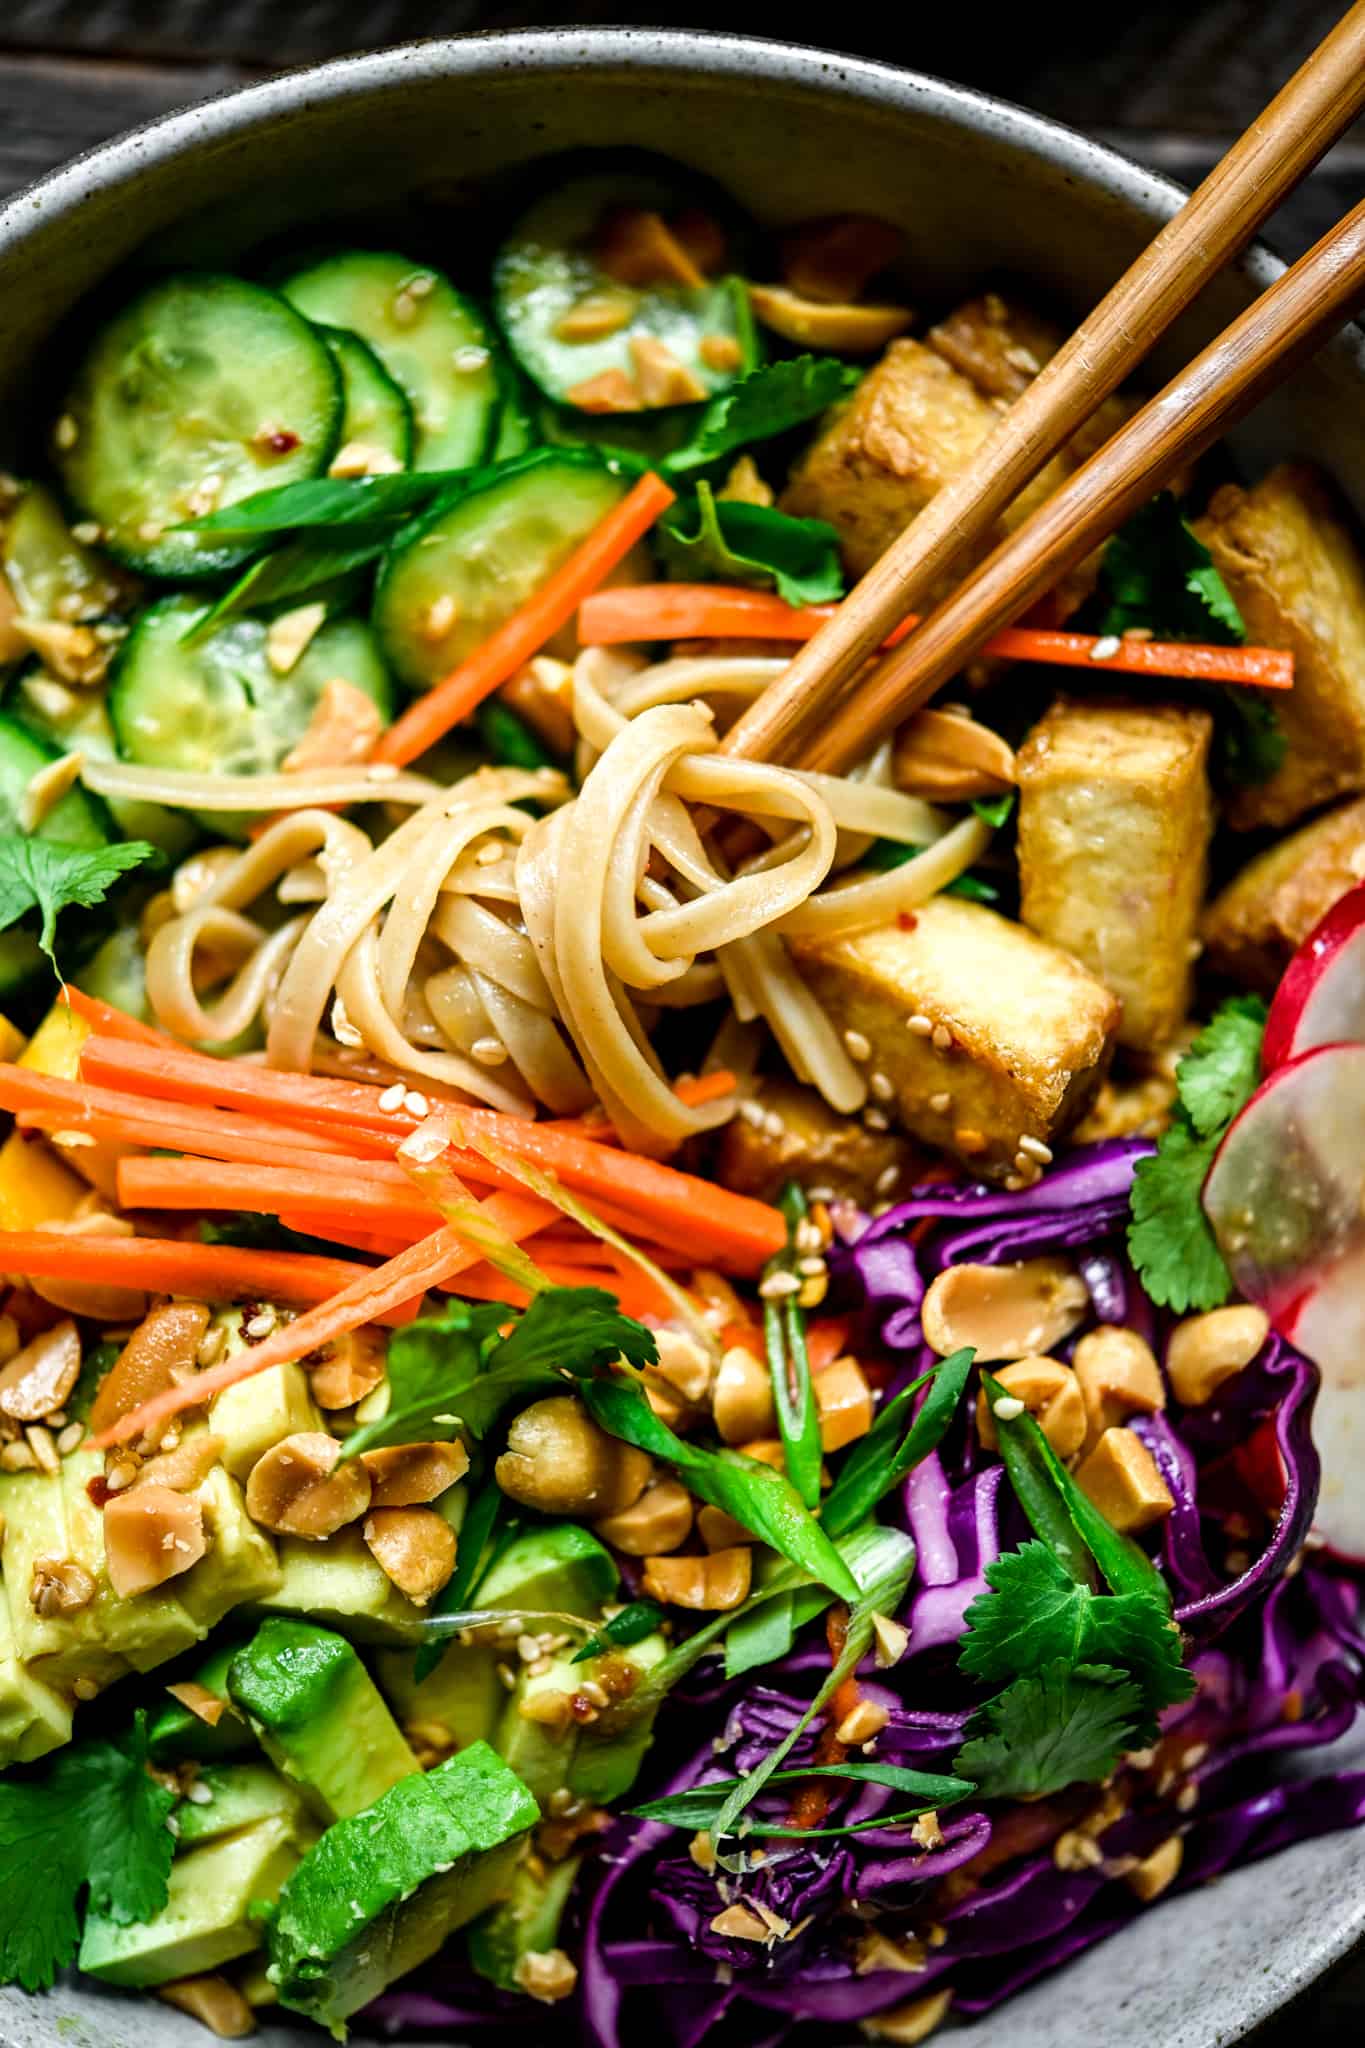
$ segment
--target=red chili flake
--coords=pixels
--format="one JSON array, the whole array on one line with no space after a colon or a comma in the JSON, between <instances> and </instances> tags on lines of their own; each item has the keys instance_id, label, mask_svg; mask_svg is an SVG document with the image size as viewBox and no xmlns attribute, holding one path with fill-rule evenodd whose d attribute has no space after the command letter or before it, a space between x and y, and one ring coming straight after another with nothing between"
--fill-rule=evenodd
<instances>
[{"instance_id":1,"label":"red chili flake","mask_svg":"<svg viewBox=\"0 0 1365 2048\"><path fill-rule=\"evenodd\" d=\"M113 1495L114 1490L110 1488L103 1474L96 1474L87 1482L86 1489L89 1498L96 1509L102 1509Z\"/></svg>"},{"instance_id":2,"label":"red chili flake","mask_svg":"<svg viewBox=\"0 0 1365 2048\"><path fill-rule=\"evenodd\" d=\"M918 920L914 913L907 911L899 911L897 915L897 925L900 930L908 932L916 929Z\"/></svg>"},{"instance_id":3,"label":"red chili flake","mask_svg":"<svg viewBox=\"0 0 1365 2048\"><path fill-rule=\"evenodd\" d=\"M288 428L275 428L264 436L263 445L270 454L283 455L292 451L299 446L300 436Z\"/></svg>"}]
</instances>

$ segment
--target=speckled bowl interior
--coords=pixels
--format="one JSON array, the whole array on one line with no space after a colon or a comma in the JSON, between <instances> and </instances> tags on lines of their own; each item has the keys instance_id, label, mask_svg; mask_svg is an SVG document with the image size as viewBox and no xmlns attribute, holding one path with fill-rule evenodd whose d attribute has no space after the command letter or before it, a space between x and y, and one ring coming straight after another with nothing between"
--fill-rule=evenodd
<instances>
[{"instance_id":1,"label":"speckled bowl interior","mask_svg":"<svg viewBox=\"0 0 1365 2048\"><path fill-rule=\"evenodd\" d=\"M608 28L426 42L285 77L174 116L88 155L0 208L0 448L13 460L48 337L80 299L129 258L215 260L339 212L380 217L396 241L409 208L453 238L481 240L488 184L558 149L614 143L659 149L716 176L756 216L771 223L855 207L893 218L906 229L912 254L907 275L922 306L1004 274L1077 315L1097 298L1180 201L1178 189L1063 128L951 84L821 52L736 38ZM1124 2048L1211 2048L1237 2040L1298 1993L1365 1933L1365 1831L1309 1844L1197 1893L1175 1897L971 2030L972 2048L1055 2048L1058 2043ZM1290 452L1322 461L1365 511L1365 342L1352 332L1323 352L1238 432L1233 451L1251 470ZM207 2037L169 2008L80 1985L37 1999L0 1992L0 2048L193 2048ZM1215 279L1155 362L1173 368L1276 274L1274 259L1255 250L1240 267ZM269 2048L301 2038L281 2025L257 2037Z\"/></svg>"}]
</instances>

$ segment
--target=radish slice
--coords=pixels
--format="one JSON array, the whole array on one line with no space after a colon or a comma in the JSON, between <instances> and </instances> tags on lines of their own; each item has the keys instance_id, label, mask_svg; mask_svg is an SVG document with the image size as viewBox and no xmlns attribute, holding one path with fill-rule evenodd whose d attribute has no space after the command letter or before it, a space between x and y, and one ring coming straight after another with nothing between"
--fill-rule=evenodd
<instances>
[{"instance_id":1,"label":"radish slice","mask_svg":"<svg viewBox=\"0 0 1365 2048\"><path fill-rule=\"evenodd\" d=\"M1276 1328L1318 1365L1322 1378L1312 1431L1324 1468L1315 1528L1333 1549L1352 1559L1365 1559L1365 1488L1360 1484L1365 1447L1365 1043L1322 1046L1277 1068L1235 1120L1218 1150L1204 1186L1202 1205L1240 1292L1265 1308Z\"/></svg>"},{"instance_id":2,"label":"radish slice","mask_svg":"<svg viewBox=\"0 0 1365 2048\"><path fill-rule=\"evenodd\" d=\"M1299 948L1284 975L1270 1008L1262 1050L1263 1070L1269 1074L1295 1056L1324 1045L1365 1041L1365 888L1365 883L1338 899Z\"/></svg>"}]
</instances>

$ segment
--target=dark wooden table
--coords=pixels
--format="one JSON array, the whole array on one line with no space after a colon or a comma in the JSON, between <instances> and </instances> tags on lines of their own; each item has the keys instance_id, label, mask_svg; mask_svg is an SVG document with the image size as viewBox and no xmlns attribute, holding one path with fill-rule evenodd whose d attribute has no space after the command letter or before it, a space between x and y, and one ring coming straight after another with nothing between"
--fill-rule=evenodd
<instances>
[{"instance_id":1,"label":"dark wooden table","mask_svg":"<svg viewBox=\"0 0 1365 2048\"><path fill-rule=\"evenodd\" d=\"M670 13L667 24L791 37L794 20L806 22L805 39L939 73L1003 95L1102 137L1143 162L1189 184L1197 180L1342 11L1346 0L1132 0L1125 9L1043 0L1015 8L844 6L834 16L794 16L792 7L729 2L726 6L685 6ZM478 0L0 0L0 198L80 151L132 125L283 68L415 37L559 21L638 23L644 11L628 4L483 7ZM1360 124L1270 224L1266 238L1286 258L1297 256L1365 191L1365 124ZM1365 2039L1365 1959L1336 1972L1258 2039L1257 2048L1349 2048Z\"/></svg>"}]
</instances>

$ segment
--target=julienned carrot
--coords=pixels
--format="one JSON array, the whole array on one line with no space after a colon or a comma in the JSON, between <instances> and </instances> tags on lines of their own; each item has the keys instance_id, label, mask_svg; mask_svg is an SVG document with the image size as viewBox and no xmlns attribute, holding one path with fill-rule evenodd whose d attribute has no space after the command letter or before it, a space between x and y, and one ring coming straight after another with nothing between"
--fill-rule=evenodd
<instances>
[{"instance_id":1,"label":"julienned carrot","mask_svg":"<svg viewBox=\"0 0 1365 2048\"><path fill-rule=\"evenodd\" d=\"M157 1045L175 1045L175 1040L101 999L93 997L71 984L65 984L61 1000L79 1017L95 1030L109 1036L122 1037L134 1042Z\"/></svg>"},{"instance_id":2,"label":"julienned carrot","mask_svg":"<svg viewBox=\"0 0 1365 2048\"><path fill-rule=\"evenodd\" d=\"M346 1143L331 1133L289 1127L232 1112L129 1095L83 1081L70 1081L20 1066L0 1064L0 1108L16 1115L21 1127L81 1133L98 1141L193 1152L207 1157L281 1164L285 1154L312 1162L329 1158L359 1169L362 1163Z\"/></svg>"},{"instance_id":3,"label":"julienned carrot","mask_svg":"<svg viewBox=\"0 0 1365 2048\"><path fill-rule=\"evenodd\" d=\"M147 1237L74 1237L42 1231L0 1233L0 1270L30 1277L72 1277L118 1287L202 1297L212 1301L263 1299L309 1304L329 1301L338 1288L357 1277L355 1264L318 1255L268 1251ZM406 1293L395 1295L374 1318L395 1325L411 1320L421 1288L408 1287Z\"/></svg>"},{"instance_id":4,"label":"julienned carrot","mask_svg":"<svg viewBox=\"0 0 1365 2048\"><path fill-rule=\"evenodd\" d=\"M658 475L645 473L570 556L510 619L433 689L415 700L378 742L372 758L405 766L422 754L535 655L652 526L676 495Z\"/></svg>"},{"instance_id":5,"label":"julienned carrot","mask_svg":"<svg viewBox=\"0 0 1365 2048\"><path fill-rule=\"evenodd\" d=\"M385 1259L395 1256L417 1239L408 1237L392 1237L384 1234L353 1229L331 1222L324 1234L317 1229L313 1218L296 1212L281 1212L277 1219L284 1228L312 1237L325 1235L330 1242Z\"/></svg>"},{"instance_id":6,"label":"julienned carrot","mask_svg":"<svg viewBox=\"0 0 1365 2048\"><path fill-rule=\"evenodd\" d=\"M483 1109L451 1112L475 1140L482 1137L554 1174L586 1195L613 1201L677 1242L709 1241L708 1262L723 1260L743 1273L753 1273L786 1242L785 1226L779 1212L767 1204L730 1192L663 1163L551 1128ZM268 1118L273 1114L303 1116L321 1124L406 1131L416 1120L410 1112L378 1110L379 1089L278 1071L247 1064L93 1037L81 1051L82 1075L93 1081L169 1099L201 1101L236 1107ZM449 1164L475 1182L486 1185L492 1171L477 1153L453 1150Z\"/></svg>"},{"instance_id":7,"label":"julienned carrot","mask_svg":"<svg viewBox=\"0 0 1365 2048\"><path fill-rule=\"evenodd\" d=\"M747 637L808 641L838 608L830 604L794 608L775 595L720 585L640 585L597 591L579 607L578 632L583 645L608 645L638 641ZM1294 683L1294 656L1286 650L1144 640L1011 626L986 641L981 653L1010 659L1115 672L1289 689ZM913 614L886 641L891 646L920 622Z\"/></svg>"}]
</instances>

